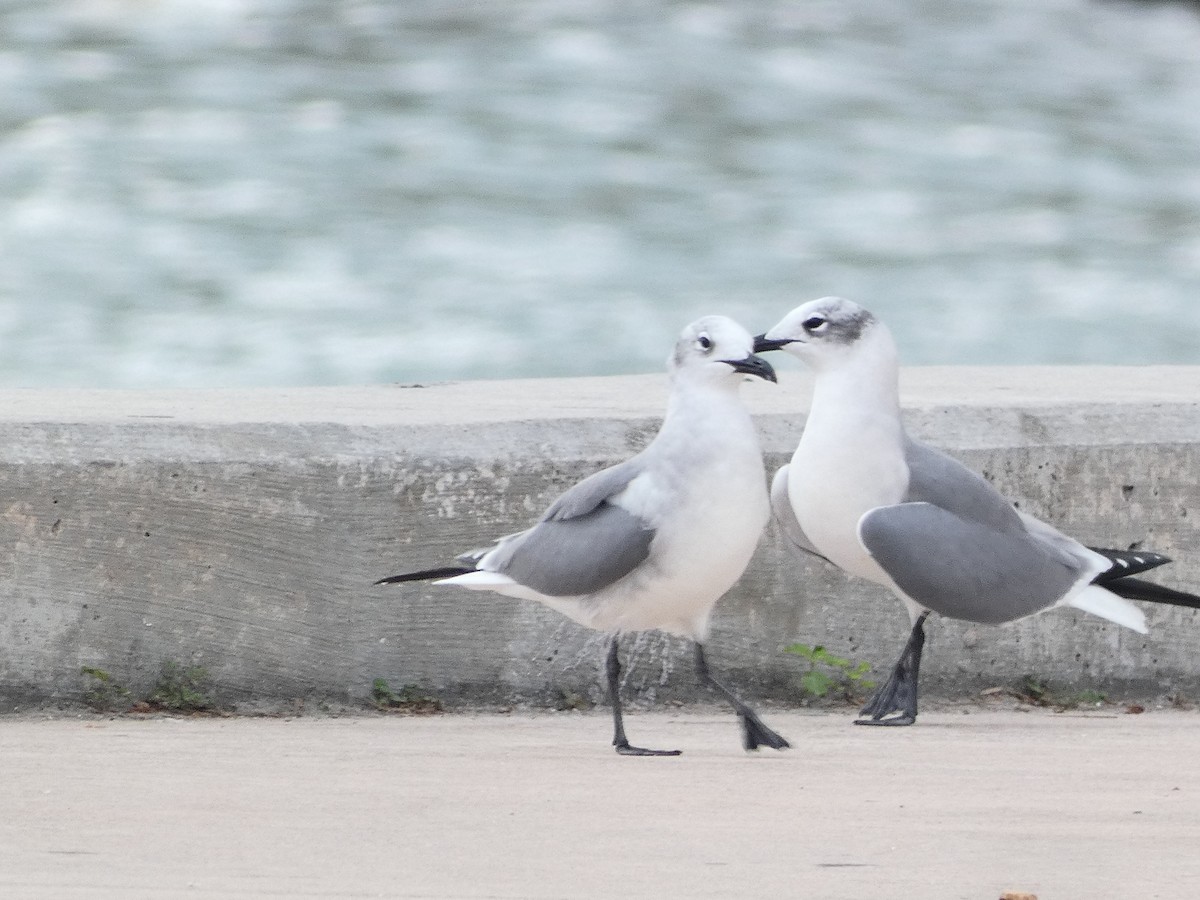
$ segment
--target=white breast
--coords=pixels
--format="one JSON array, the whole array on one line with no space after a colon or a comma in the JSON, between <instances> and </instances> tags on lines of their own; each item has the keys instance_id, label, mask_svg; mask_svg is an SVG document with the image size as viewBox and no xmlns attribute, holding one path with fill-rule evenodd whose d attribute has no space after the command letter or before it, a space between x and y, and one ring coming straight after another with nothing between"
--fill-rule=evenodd
<instances>
[{"instance_id":1,"label":"white breast","mask_svg":"<svg viewBox=\"0 0 1200 900\"><path fill-rule=\"evenodd\" d=\"M650 559L638 579L637 600L614 595L605 598L592 627L634 630L657 628L698 639L706 637L708 618L715 603L741 576L752 557L770 514L765 472L757 439L746 415L744 423L735 417L722 434L708 434L697 440L709 451L699 461L695 443L689 450L688 478L665 482L663 471L678 470L670 463L655 476L639 479L614 500L618 505L658 522ZM673 511L666 517L656 515L665 501Z\"/></svg>"},{"instance_id":2,"label":"white breast","mask_svg":"<svg viewBox=\"0 0 1200 900\"><path fill-rule=\"evenodd\" d=\"M907 491L909 475L894 422L862 420L847 420L844 427L807 428L789 466L789 497L798 521L816 548L831 561L848 572L890 586L891 581L865 551L858 539L858 524L864 514L871 509L902 502Z\"/></svg>"}]
</instances>

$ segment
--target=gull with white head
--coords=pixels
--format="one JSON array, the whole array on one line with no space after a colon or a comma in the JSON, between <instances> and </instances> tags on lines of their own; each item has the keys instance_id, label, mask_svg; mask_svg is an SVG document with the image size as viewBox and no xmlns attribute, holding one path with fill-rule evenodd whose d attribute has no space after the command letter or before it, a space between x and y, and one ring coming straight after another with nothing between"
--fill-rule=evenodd
<instances>
[{"instance_id":1,"label":"gull with white head","mask_svg":"<svg viewBox=\"0 0 1200 900\"><path fill-rule=\"evenodd\" d=\"M805 361L815 377L811 410L793 459L776 473L771 490L772 510L783 531L798 549L821 556L847 572L887 587L906 604L912 624L911 634L890 677L863 708L860 724L907 725L916 720L919 668L928 613L974 622L998 625L1063 605L1077 608L1145 634L1145 616L1129 599L1200 608L1200 598L1130 577L1170 561L1162 555L1089 548L1034 517L1019 512L984 479L949 456L908 437L903 426L899 400L897 349L888 328L867 310L848 300L828 296L798 307L755 341L755 352L783 350Z\"/></svg>"},{"instance_id":2,"label":"gull with white head","mask_svg":"<svg viewBox=\"0 0 1200 900\"><path fill-rule=\"evenodd\" d=\"M587 477L557 498L532 528L499 539L494 545L459 557L460 565L390 576L377 584L423 580L542 602L580 624L613 634L606 657L606 674L613 714L615 749L623 755L677 755L680 751L658 751L632 746L625 735L619 692L618 642L623 633L654 628L693 639L698 676L731 703L741 722L744 748L787 748L789 742L766 726L752 709L710 674L704 651L712 608L747 568L770 515L765 473L758 439L751 417L737 394L747 375L775 382L771 366L753 354L751 334L727 317L709 316L685 327L668 361L671 389L666 416L655 439L633 458Z\"/></svg>"}]
</instances>

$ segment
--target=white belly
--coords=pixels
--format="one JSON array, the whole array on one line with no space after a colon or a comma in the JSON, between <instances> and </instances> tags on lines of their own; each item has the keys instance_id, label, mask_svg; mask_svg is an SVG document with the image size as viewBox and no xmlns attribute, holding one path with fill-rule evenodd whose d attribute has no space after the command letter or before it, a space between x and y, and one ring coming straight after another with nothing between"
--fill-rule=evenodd
<instances>
[{"instance_id":1,"label":"white belly","mask_svg":"<svg viewBox=\"0 0 1200 900\"><path fill-rule=\"evenodd\" d=\"M720 461L676 501L681 506L669 523L661 523L651 548L651 558L637 578L636 602L615 592L597 605L592 627L608 630L634 631L655 628L703 641L707 635L708 620L713 606L739 579L752 558L770 514L762 465L740 463L735 460ZM618 501L622 506L637 506L636 498L622 496Z\"/></svg>"}]
</instances>

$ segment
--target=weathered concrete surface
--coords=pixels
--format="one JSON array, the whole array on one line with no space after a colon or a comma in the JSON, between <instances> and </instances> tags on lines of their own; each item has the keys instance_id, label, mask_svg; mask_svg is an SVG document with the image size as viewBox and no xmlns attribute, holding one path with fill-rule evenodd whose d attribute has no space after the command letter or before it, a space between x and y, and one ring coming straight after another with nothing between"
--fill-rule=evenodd
<instances>
[{"instance_id":1,"label":"weathered concrete surface","mask_svg":"<svg viewBox=\"0 0 1200 900\"><path fill-rule=\"evenodd\" d=\"M533 604L428 586L374 588L372 580L399 570L443 563L455 553L525 526L565 485L644 446L657 427L666 396L665 376L634 377L287 391L98 392L0 392L0 693L7 707L78 700L86 687L80 666L104 668L137 696L149 693L165 660L205 666L222 703L362 702L376 677L468 702L551 701L562 692L595 697L602 639ZM911 369L902 374L910 430L982 470L1015 501L1090 543L1123 547L1138 543L1178 558L1160 577L1169 583L1200 588L1200 368L1054 369ZM1200 623L1190 611L1152 609L1152 634L1145 638L1082 615L1056 612L1003 630L939 622L932 626L923 677L929 695L958 695L1030 673L1062 683L1145 693L1200 689ZM885 669L899 650L906 624L900 605L869 584L851 583L822 564L795 559L769 533L751 572L717 609L712 661L751 694L793 698L804 665L780 649L793 641L818 644ZM789 371L780 386L746 384L772 467L785 460L798 438L807 402L807 378ZM696 688L682 643L649 634L638 641L626 689L647 699L693 699Z\"/></svg>"},{"instance_id":2,"label":"weathered concrete surface","mask_svg":"<svg viewBox=\"0 0 1200 900\"><path fill-rule=\"evenodd\" d=\"M1044 900L1193 900L1199 880L1200 716L1168 711L1140 715L946 711L929 713L918 727L904 730L854 728L844 716L767 711L768 719L795 743L792 751L744 754L729 714L655 714L630 716L631 738L685 750L677 759L618 758L609 747L606 715L478 716L332 720L4 720L0 731L4 776L0 822L0 895L17 900L321 897L469 898L774 897L996 900L1008 889L1033 893Z\"/></svg>"}]
</instances>

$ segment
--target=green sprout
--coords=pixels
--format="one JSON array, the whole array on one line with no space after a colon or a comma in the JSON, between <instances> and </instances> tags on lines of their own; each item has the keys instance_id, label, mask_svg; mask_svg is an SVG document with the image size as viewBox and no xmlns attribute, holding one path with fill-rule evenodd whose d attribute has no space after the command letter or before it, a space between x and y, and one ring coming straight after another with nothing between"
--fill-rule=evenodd
<instances>
[{"instance_id":1,"label":"green sprout","mask_svg":"<svg viewBox=\"0 0 1200 900\"><path fill-rule=\"evenodd\" d=\"M784 648L785 652L800 656L809 661L809 669L801 678L801 687L804 694L820 700L835 691L849 700L859 693L872 689L876 685L866 677L872 667L865 661L856 662L834 655L821 645L792 644Z\"/></svg>"}]
</instances>

